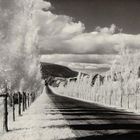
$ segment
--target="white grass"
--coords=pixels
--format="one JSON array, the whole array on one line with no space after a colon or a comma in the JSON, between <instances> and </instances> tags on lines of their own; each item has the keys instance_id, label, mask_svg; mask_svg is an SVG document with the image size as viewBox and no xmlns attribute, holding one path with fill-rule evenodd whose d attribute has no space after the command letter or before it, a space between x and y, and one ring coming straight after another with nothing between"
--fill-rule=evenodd
<instances>
[{"instance_id":1,"label":"white grass","mask_svg":"<svg viewBox=\"0 0 140 140\"><path fill-rule=\"evenodd\" d=\"M45 92L44 90L43 93L43 94L32 104L30 109L25 112L22 117L18 118L19 119L15 122L10 124L10 129L11 131L7 133L0 136L0 139L3 140L50 140L61 139L72 138L75 136L72 132L72 131L68 126L68 122L64 119L62 115L60 114L54 115L56 114L50 114L49 109L56 108L56 107L52 101L49 98ZM58 127L56 127L60 125L64 126L60 128ZM56 112L57 111L58 113L58 110L54 111ZM62 118L61 119L61 120L58 119Z\"/></svg>"}]
</instances>

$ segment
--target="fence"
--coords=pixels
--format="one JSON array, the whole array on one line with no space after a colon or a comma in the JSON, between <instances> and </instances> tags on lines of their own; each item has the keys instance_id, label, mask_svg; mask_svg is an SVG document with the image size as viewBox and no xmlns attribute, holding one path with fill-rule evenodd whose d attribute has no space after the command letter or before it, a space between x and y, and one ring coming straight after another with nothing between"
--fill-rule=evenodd
<instances>
[{"instance_id":1,"label":"fence","mask_svg":"<svg viewBox=\"0 0 140 140\"><path fill-rule=\"evenodd\" d=\"M8 129L8 114L7 101L7 96L8 98L7 94L3 94L1 95L0 96L2 99L3 97L3 111L4 109L3 114L3 122L2 127L3 125L3 131L6 131L7 133ZM1 104L2 106L2 101Z\"/></svg>"},{"instance_id":2,"label":"fence","mask_svg":"<svg viewBox=\"0 0 140 140\"><path fill-rule=\"evenodd\" d=\"M19 92L18 93L14 93L9 95L8 93L4 94L0 94L0 133L7 132L9 131L8 121L16 121L16 119L17 117L22 115L25 110L28 109L31 104L32 103L33 103L38 95L38 94L34 92L30 93L22 92L24 93Z\"/></svg>"},{"instance_id":3,"label":"fence","mask_svg":"<svg viewBox=\"0 0 140 140\"><path fill-rule=\"evenodd\" d=\"M114 107L128 109L132 111L139 111L140 109L140 84L137 80L129 81L126 83L125 84L120 81L108 81L101 85L97 82L92 87L91 84L90 79L80 79L75 82L69 82L67 85L63 86L63 84L60 84L59 87L55 87L55 90L60 94L67 96L81 99L94 102L100 104L111 107Z\"/></svg>"}]
</instances>

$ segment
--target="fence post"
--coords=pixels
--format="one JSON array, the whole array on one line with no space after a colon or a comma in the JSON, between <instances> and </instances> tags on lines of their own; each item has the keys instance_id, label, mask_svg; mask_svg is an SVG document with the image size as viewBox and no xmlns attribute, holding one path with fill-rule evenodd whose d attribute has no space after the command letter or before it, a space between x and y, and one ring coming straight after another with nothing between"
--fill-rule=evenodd
<instances>
[{"instance_id":1,"label":"fence post","mask_svg":"<svg viewBox=\"0 0 140 140\"><path fill-rule=\"evenodd\" d=\"M35 93L33 91L31 94L31 102L34 102L35 98Z\"/></svg>"},{"instance_id":2,"label":"fence post","mask_svg":"<svg viewBox=\"0 0 140 140\"><path fill-rule=\"evenodd\" d=\"M105 90L105 104L107 104L107 94Z\"/></svg>"},{"instance_id":3,"label":"fence post","mask_svg":"<svg viewBox=\"0 0 140 140\"><path fill-rule=\"evenodd\" d=\"M13 121L15 121L15 92L12 97L12 101L13 113Z\"/></svg>"},{"instance_id":4,"label":"fence post","mask_svg":"<svg viewBox=\"0 0 140 140\"><path fill-rule=\"evenodd\" d=\"M8 113L7 100L8 94L7 92L4 98L4 117L3 126L3 130L6 132L8 132Z\"/></svg>"},{"instance_id":5,"label":"fence post","mask_svg":"<svg viewBox=\"0 0 140 140\"><path fill-rule=\"evenodd\" d=\"M22 92L22 110L24 113L25 109L25 103L24 96L24 92Z\"/></svg>"},{"instance_id":6,"label":"fence post","mask_svg":"<svg viewBox=\"0 0 140 140\"><path fill-rule=\"evenodd\" d=\"M24 92L25 105L25 109L27 109L27 101L26 92Z\"/></svg>"},{"instance_id":7,"label":"fence post","mask_svg":"<svg viewBox=\"0 0 140 140\"><path fill-rule=\"evenodd\" d=\"M129 108L129 93L128 95L128 110Z\"/></svg>"},{"instance_id":8,"label":"fence post","mask_svg":"<svg viewBox=\"0 0 140 140\"><path fill-rule=\"evenodd\" d=\"M121 100L120 98L121 107L123 107L123 93L121 91Z\"/></svg>"},{"instance_id":9,"label":"fence post","mask_svg":"<svg viewBox=\"0 0 140 140\"><path fill-rule=\"evenodd\" d=\"M19 91L18 93L18 113L20 117L21 115L21 95Z\"/></svg>"},{"instance_id":10,"label":"fence post","mask_svg":"<svg viewBox=\"0 0 140 140\"><path fill-rule=\"evenodd\" d=\"M120 90L121 94L121 100L120 98L121 109L123 106L123 97L126 97L122 95L126 94L124 93L123 84L122 80L120 82L120 88L121 92ZM122 77L120 78L122 79Z\"/></svg>"},{"instance_id":11,"label":"fence post","mask_svg":"<svg viewBox=\"0 0 140 140\"><path fill-rule=\"evenodd\" d=\"M110 98L109 105L113 104L112 103L112 94L113 96L112 90L110 94Z\"/></svg>"},{"instance_id":12,"label":"fence post","mask_svg":"<svg viewBox=\"0 0 140 140\"><path fill-rule=\"evenodd\" d=\"M34 101L35 101L37 96L35 91L34 93Z\"/></svg>"},{"instance_id":13,"label":"fence post","mask_svg":"<svg viewBox=\"0 0 140 140\"><path fill-rule=\"evenodd\" d=\"M32 102L32 91L30 94L30 105Z\"/></svg>"},{"instance_id":14,"label":"fence post","mask_svg":"<svg viewBox=\"0 0 140 140\"><path fill-rule=\"evenodd\" d=\"M135 97L135 101L136 99L135 104L135 108L137 111L138 108L138 104L137 106L138 102L137 96L138 97L136 92Z\"/></svg>"},{"instance_id":15,"label":"fence post","mask_svg":"<svg viewBox=\"0 0 140 140\"><path fill-rule=\"evenodd\" d=\"M30 97L28 92L27 96L28 96L27 100L28 98L28 108L30 104Z\"/></svg>"}]
</instances>

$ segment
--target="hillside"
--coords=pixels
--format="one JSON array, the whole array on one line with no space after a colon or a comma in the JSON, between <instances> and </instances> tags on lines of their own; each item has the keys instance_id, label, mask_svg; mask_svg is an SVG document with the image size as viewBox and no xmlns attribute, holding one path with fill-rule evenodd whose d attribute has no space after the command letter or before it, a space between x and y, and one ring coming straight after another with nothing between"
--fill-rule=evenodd
<instances>
[{"instance_id":1,"label":"hillside","mask_svg":"<svg viewBox=\"0 0 140 140\"><path fill-rule=\"evenodd\" d=\"M41 66L42 76L43 79L47 78L48 76L61 77L66 78L75 77L79 74L78 73L77 71L74 71L69 68L68 67L56 64L49 63L43 62L41 62Z\"/></svg>"}]
</instances>

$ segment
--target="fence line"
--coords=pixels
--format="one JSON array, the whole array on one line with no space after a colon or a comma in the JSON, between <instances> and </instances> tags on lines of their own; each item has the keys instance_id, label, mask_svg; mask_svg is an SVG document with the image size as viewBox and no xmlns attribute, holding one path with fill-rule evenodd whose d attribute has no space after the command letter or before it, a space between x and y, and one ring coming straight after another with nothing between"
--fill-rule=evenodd
<instances>
[{"instance_id":1,"label":"fence line","mask_svg":"<svg viewBox=\"0 0 140 140\"><path fill-rule=\"evenodd\" d=\"M64 87L61 83L58 87L54 87L57 92L64 95L81 99L92 101L96 103L101 104L107 106L121 108L138 111L139 109L140 111L140 83L133 83L137 86L133 89L133 88L130 89L129 85L126 87L124 87L120 81L115 82L111 81L110 84L108 81L107 85L103 84L104 85L100 85L97 83L93 86L91 86L88 82L84 82L86 81L80 79L78 82L78 80L75 82L70 82L66 85Z\"/></svg>"},{"instance_id":2,"label":"fence line","mask_svg":"<svg viewBox=\"0 0 140 140\"><path fill-rule=\"evenodd\" d=\"M8 113L7 100L8 94L7 93L5 94L0 95L0 97L4 98L4 109L3 122L3 131L7 132L8 130Z\"/></svg>"},{"instance_id":3,"label":"fence line","mask_svg":"<svg viewBox=\"0 0 140 140\"><path fill-rule=\"evenodd\" d=\"M30 106L35 100L38 96L37 93L33 92L32 93L28 93L24 92L21 94L21 92L17 92L19 93L14 93L9 96L8 93L4 94L0 94L0 98L2 98L4 102L5 103L1 103L1 106L3 106L3 112L4 110L3 117L3 132L7 132L9 131L8 122L8 117L9 113L11 113L12 117L12 120L15 121L16 121L16 116L17 118L15 111L16 113L16 109L18 112L18 116L21 116L25 110L27 110ZM8 107L11 108L11 112L9 112L8 111ZM42 90L40 91L41 93L38 94L41 94L42 93ZM16 107L15 105L17 104L18 106Z\"/></svg>"}]
</instances>

